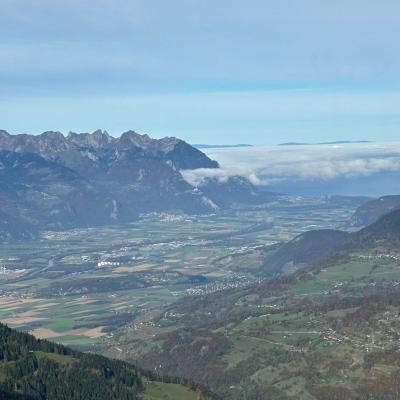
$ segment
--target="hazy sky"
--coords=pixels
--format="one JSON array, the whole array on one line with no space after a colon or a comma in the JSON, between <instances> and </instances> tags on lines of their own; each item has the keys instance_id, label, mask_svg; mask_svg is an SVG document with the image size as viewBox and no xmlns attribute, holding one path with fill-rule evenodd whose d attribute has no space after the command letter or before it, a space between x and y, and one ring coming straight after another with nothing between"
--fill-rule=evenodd
<instances>
[{"instance_id":1,"label":"hazy sky","mask_svg":"<svg viewBox=\"0 0 400 400\"><path fill-rule=\"evenodd\" d=\"M26 132L38 133L45 130L88 131L103 128L116 135L125 130L132 129L158 137L168 135L179 136L193 143L229 143L244 142L264 144L292 141L315 141L351 139L394 140L400 138L400 2L396 0L278 0L108 0L68 0L0 0L0 127L13 133Z\"/></svg>"}]
</instances>

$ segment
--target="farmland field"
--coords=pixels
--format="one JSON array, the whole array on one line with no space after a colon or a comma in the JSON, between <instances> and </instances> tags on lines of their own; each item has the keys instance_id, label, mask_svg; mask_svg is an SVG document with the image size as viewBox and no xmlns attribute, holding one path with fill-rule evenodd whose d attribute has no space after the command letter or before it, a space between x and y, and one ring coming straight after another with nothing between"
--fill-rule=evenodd
<instances>
[{"instance_id":1,"label":"farmland field","mask_svg":"<svg viewBox=\"0 0 400 400\"><path fill-rule=\"evenodd\" d=\"M196 393L187 389L183 386L176 384L169 384L158 382L152 382L147 385L143 399L144 400L196 400Z\"/></svg>"}]
</instances>

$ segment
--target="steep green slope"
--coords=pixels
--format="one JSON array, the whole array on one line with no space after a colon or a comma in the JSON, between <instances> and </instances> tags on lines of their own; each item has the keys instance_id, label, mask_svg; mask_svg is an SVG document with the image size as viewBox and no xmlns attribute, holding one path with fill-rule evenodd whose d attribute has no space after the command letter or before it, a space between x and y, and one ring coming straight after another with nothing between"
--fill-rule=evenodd
<instances>
[{"instance_id":1,"label":"steep green slope","mask_svg":"<svg viewBox=\"0 0 400 400\"><path fill-rule=\"evenodd\" d=\"M306 232L298 236L289 242L280 247L266 258L265 269L269 274L274 273L279 273L286 264L290 263L296 265L303 265L318 262L332 252L338 250L348 242L350 238L350 234L342 231L325 229L326 230L317 230Z\"/></svg>"}]
</instances>

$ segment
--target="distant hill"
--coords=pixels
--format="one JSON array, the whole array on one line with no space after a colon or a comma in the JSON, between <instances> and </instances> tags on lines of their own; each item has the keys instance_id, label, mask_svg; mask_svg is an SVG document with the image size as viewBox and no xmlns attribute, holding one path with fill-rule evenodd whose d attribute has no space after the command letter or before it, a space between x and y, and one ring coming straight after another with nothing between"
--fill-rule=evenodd
<instances>
[{"instance_id":1,"label":"distant hill","mask_svg":"<svg viewBox=\"0 0 400 400\"><path fill-rule=\"evenodd\" d=\"M368 225L378 220L382 216L388 213L393 210L400 208L400 195L391 195L377 198L367 202L359 207L358 207L356 211L352 217L350 222L352 226L358 226L360 227Z\"/></svg>"},{"instance_id":2,"label":"distant hill","mask_svg":"<svg viewBox=\"0 0 400 400\"><path fill-rule=\"evenodd\" d=\"M301 142L284 142L286 143L281 143L277 145L279 146L297 146L308 145L311 143Z\"/></svg>"},{"instance_id":3,"label":"distant hill","mask_svg":"<svg viewBox=\"0 0 400 400\"><path fill-rule=\"evenodd\" d=\"M319 261L326 256L336 250L340 250L343 246L347 244L350 238L350 234L346 232L335 230L327 230L316 230L303 233L279 248L268 257L265 264L265 269L268 274L275 273L280 273L282 269L286 264L291 263L295 265L305 265L314 263Z\"/></svg>"},{"instance_id":4,"label":"distant hill","mask_svg":"<svg viewBox=\"0 0 400 400\"><path fill-rule=\"evenodd\" d=\"M365 140L361 140L359 141L341 141L321 142L316 143L302 142L289 142L278 144L280 146L292 146L311 145L325 145L344 144L348 144L367 143L372 143L369 141Z\"/></svg>"},{"instance_id":5,"label":"distant hill","mask_svg":"<svg viewBox=\"0 0 400 400\"><path fill-rule=\"evenodd\" d=\"M383 252L390 252L397 249L400 244L400 208L387 214L368 226L358 231L352 233L336 230L315 230L306 232L279 247L267 257L264 268L267 273L279 273L287 263L309 265L320 262L329 256L336 252L345 251L350 251L372 250L378 248Z\"/></svg>"}]
</instances>

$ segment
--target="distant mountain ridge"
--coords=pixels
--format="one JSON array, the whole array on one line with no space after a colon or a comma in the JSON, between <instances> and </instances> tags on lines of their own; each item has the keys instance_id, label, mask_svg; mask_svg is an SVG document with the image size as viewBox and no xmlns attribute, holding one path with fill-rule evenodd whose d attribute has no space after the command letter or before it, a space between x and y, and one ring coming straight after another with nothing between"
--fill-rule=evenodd
<instances>
[{"instance_id":1,"label":"distant mountain ridge","mask_svg":"<svg viewBox=\"0 0 400 400\"><path fill-rule=\"evenodd\" d=\"M0 210L4 218L0 225L0 240L29 237L42 229L61 229L130 222L136 220L139 214L148 212L179 211L191 214L211 213L230 206L237 201L253 201L258 190L245 179L230 179L228 183L210 179L201 187L194 187L185 180L180 171L201 168L219 168L219 164L197 149L182 140L172 137L156 139L129 130L117 138L111 136L105 131L98 130L92 133L70 133L65 136L59 132L45 132L39 135L12 135L0 129Z\"/></svg>"}]
</instances>

